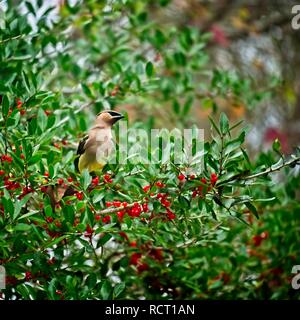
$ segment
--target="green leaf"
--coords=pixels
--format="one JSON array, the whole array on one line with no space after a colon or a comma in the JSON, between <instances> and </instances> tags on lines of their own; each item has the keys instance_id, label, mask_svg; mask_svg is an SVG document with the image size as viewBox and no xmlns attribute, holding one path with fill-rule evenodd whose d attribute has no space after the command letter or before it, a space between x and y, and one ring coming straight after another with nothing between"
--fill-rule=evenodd
<instances>
[{"instance_id":1,"label":"green leaf","mask_svg":"<svg viewBox=\"0 0 300 320\"><path fill-rule=\"evenodd\" d=\"M281 149L281 145L280 141L276 138L273 143L272 146L273 151L278 152L276 153L280 153Z\"/></svg>"},{"instance_id":2,"label":"green leaf","mask_svg":"<svg viewBox=\"0 0 300 320\"><path fill-rule=\"evenodd\" d=\"M26 1L25 4L29 12L33 14L35 17L36 13L35 10L32 4L33 3L31 3L28 1Z\"/></svg>"},{"instance_id":3,"label":"green leaf","mask_svg":"<svg viewBox=\"0 0 300 320\"><path fill-rule=\"evenodd\" d=\"M83 91L88 97L93 98L93 95L90 89L86 84L82 83L81 86L83 90Z\"/></svg>"},{"instance_id":4,"label":"green leaf","mask_svg":"<svg viewBox=\"0 0 300 320\"><path fill-rule=\"evenodd\" d=\"M42 157L42 155L40 154L38 154L33 156L29 159L28 164L28 166L30 166L40 161Z\"/></svg>"},{"instance_id":5,"label":"green leaf","mask_svg":"<svg viewBox=\"0 0 300 320\"><path fill-rule=\"evenodd\" d=\"M4 207L5 212L9 213L11 217L12 218L13 218L14 212L14 205L11 199L9 198L3 197L2 199L2 203ZM5 189L4 189L5 191L7 190Z\"/></svg>"},{"instance_id":6,"label":"green leaf","mask_svg":"<svg viewBox=\"0 0 300 320\"><path fill-rule=\"evenodd\" d=\"M176 99L173 101L173 111L177 114L181 113L180 112L180 105Z\"/></svg>"},{"instance_id":7,"label":"green leaf","mask_svg":"<svg viewBox=\"0 0 300 320\"><path fill-rule=\"evenodd\" d=\"M117 297L124 291L125 287L125 283L123 282L116 284L114 288L113 293L115 298Z\"/></svg>"},{"instance_id":8,"label":"green leaf","mask_svg":"<svg viewBox=\"0 0 300 320\"><path fill-rule=\"evenodd\" d=\"M38 111L37 120L38 124L42 131L44 131L46 129L47 123L47 117L43 109L41 108L40 107Z\"/></svg>"},{"instance_id":9,"label":"green leaf","mask_svg":"<svg viewBox=\"0 0 300 320\"><path fill-rule=\"evenodd\" d=\"M193 97L189 97L185 103L183 107L182 114L184 116L186 116L190 110L192 106L193 102Z\"/></svg>"},{"instance_id":10,"label":"green leaf","mask_svg":"<svg viewBox=\"0 0 300 320\"><path fill-rule=\"evenodd\" d=\"M54 278L52 279L51 280L49 284L48 289L48 290L52 299L53 300L54 300L56 295L55 296L56 286L57 280L58 279Z\"/></svg>"},{"instance_id":11,"label":"green leaf","mask_svg":"<svg viewBox=\"0 0 300 320\"><path fill-rule=\"evenodd\" d=\"M187 198L183 196L179 196L178 200L182 208L187 209L191 208L190 207L190 202Z\"/></svg>"},{"instance_id":12,"label":"green leaf","mask_svg":"<svg viewBox=\"0 0 300 320\"><path fill-rule=\"evenodd\" d=\"M86 190L90 184L92 180L92 178L87 169L84 169L83 172L83 189Z\"/></svg>"},{"instance_id":13,"label":"green leaf","mask_svg":"<svg viewBox=\"0 0 300 320\"><path fill-rule=\"evenodd\" d=\"M249 202L246 202L244 203L249 210L254 214L257 219L259 219L259 216L256 208L253 204Z\"/></svg>"},{"instance_id":14,"label":"green leaf","mask_svg":"<svg viewBox=\"0 0 300 320\"><path fill-rule=\"evenodd\" d=\"M87 285L89 289L93 289L96 285L97 281L97 276L93 273L92 273L87 277L86 281L86 285Z\"/></svg>"},{"instance_id":15,"label":"green leaf","mask_svg":"<svg viewBox=\"0 0 300 320\"><path fill-rule=\"evenodd\" d=\"M30 87L30 83L28 77L24 71L23 70L22 75L23 81L26 89L29 94L31 90Z\"/></svg>"},{"instance_id":16,"label":"green leaf","mask_svg":"<svg viewBox=\"0 0 300 320\"><path fill-rule=\"evenodd\" d=\"M67 238L71 236L69 235L64 235L62 236L61 236L53 240L48 243L46 243L43 247L44 249L52 247L62 241L62 240Z\"/></svg>"},{"instance_id":17,"label":"green leaf","mask_svg":"<svg viewBox=\"0 0 300 320\"><path fill-rule=\"evenodd\" d=\"M24 196L20 201L16 201L14 209L14 212L13 219L16 219L19 215L23 206L25 205L32 196L32 194L28 194Z\"/></svg>"},{"instance_id":18,"label":"green leaf","mask_svg":"<svg viewBox=\"0 0 300 320\"><path fill-rule=\"evenodd\" d=\"M7 117L9 111L9 107L10 103L8 98L5 94L5 96L3 96L2 101L2 113L4 117Z\"/></svg>"},{"instance_id":19,"label":"green leaf","mask_svg":"<svg viewBox=\"0 0 300 320\"><path fill-rule=\"evenodd\" d=\"M229 121L226 115L222 112L220 116L220 120L219 123L221 131L222 134L224 135L228 133L229 129Z\"/></svg>"},{"instance_id":20,"label":"green leaf","mask_svg":"<svg viewBox=\"0 0 300 320\"><path fill-rule=\"evenodd\" d=\"M102 285L101 288L100 292L103 300L108 300L110 297L112 292L112 288L111 283L107 280L105 280Z\"/></svg>"},{"instance_id":21,"label":"green leaf","mask_svg":"<svg viewBox=\"0 0 300 320\"><path fill-rule=\"evenodd\" d=\"M146 73L148 77L151 77L154 73L154 69L153 64L149 61L148 63L147 61L146 68Z\"/></svg>"},{"instance_id":22,"label":"green leaf","mask_svg":"<svg viewBox=\"0 0 300 320\"><path fill-rule=\"evenodd\" d=\"M29 231L31 229L31 225L23 223L20 223L18 224L14 227L15 232L16 231Z\"/></svg>"}]
</instances>

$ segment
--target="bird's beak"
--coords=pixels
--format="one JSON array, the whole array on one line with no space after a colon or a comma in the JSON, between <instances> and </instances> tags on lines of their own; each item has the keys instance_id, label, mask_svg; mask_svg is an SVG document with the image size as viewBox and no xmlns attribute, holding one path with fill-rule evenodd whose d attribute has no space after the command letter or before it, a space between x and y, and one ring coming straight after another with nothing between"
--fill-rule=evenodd
<instances>
[{"instance_id":1,"label":"bird's beak","mask_svg":"<svg viewBox=\"0 0 300 320\"><path fill-rule=\"evenodd\" d=\"M119 114L114 115L112 118L116 121L117 121L124 118L124 116L123 115L118 113Z\"/></svg>"}]
</instances>

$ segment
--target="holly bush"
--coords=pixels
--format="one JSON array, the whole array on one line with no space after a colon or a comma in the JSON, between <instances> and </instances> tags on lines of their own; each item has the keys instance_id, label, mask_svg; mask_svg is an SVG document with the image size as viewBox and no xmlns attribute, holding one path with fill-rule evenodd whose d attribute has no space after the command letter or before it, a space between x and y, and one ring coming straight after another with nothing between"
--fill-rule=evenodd
<instances>
[{"instance_id":1,"label":"holly bush","mask_svg":"<svg viewBox=\"0 0 300 320\"><path fill-rule=\"evenodd\" d=\"M266 90L256 90L254 81L242 78L238 73L211 67L208 50L211 34L190 26L182 26L160 19L158 12L168 9L170 1L109 1L61 2L59 7L50 7L40 0L32 2L5 1L0 14L0 87L1 106L0 167L1 198L0 207L0 263L6 269L6 287L2 292L1 299L291 299L300 297L291 285L291 270L299 255L299 199L296 194L300 184L299 166L299 150L290 156L282 156L279 140L274 141L272 150L249 156L245 142L248 130L242 122L232 124L223 112L216 118L219 98L241 101L252 108L271 94ZM136 129L171 128L189 128L196 124L193 114L198 107L212 111L207 121L212 126L203 145L202 163L192 166L166 161L161 156L157 163L145 164L128 160L126 164L107 164L100 175L80 174L75 171L74 164L78 142L85 135L95 116L100 110L117 109L126 115L129 127ZM68 188L73 189L71 194L62 194ZM128 139L129 147L136 142Z\"/></svg>"}]
</instances>

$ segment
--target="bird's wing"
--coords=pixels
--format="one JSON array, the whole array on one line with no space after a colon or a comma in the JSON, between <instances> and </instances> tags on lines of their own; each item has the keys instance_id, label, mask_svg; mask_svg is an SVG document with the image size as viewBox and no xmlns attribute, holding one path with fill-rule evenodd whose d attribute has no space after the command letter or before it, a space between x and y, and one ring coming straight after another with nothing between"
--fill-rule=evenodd
<instances>
[{"instance_id":1,"label":"bird's wing","mask_svg":"<svg viewBox=\"0 0 300 320\"><path fill-rule=\"evenodd\" d=\"M84 137L79 143L77 150L77 155L79 155L75 158L74 163L76 171L79 172L79 168L78 166L80 154L81 156L85 151L86 143L89 137L88 135Z\"/></svg>"}]
</instances>

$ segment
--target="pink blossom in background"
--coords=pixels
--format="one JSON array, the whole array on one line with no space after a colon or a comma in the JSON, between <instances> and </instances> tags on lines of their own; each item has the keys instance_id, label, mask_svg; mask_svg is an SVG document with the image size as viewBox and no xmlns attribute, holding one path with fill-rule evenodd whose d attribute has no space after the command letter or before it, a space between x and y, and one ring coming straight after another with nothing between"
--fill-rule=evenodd
<instances>
[{"instance_id":1,"label":"pink blossom in background","mask_svg":"<svg viewBox=\"0 0 300 320\"><path fill-rule=\"evenodd\" d=\"M213 41L220 45L220 46L227 47L229 46L229 41L224 31L221 27L217 25L213 25L210 30L213 34Z\"/></svg>"}]
</instances>

